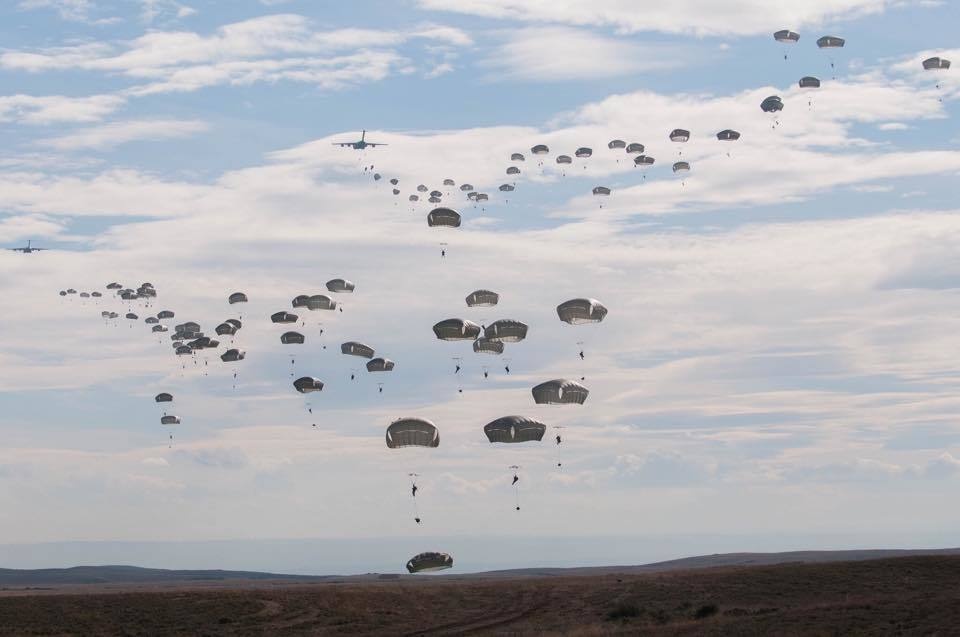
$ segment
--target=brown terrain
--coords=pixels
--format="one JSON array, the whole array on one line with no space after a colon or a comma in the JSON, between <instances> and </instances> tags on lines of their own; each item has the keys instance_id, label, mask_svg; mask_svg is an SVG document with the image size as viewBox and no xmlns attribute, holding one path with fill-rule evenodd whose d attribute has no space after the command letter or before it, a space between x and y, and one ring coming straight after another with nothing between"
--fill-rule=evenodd
<instances>
[{"instance_id":1,"label":"brown terrain","mask_svg":"<svg viewBox=\"0 0 960 637\"><path fill-rule=\"evenodd\" d=\"M234 581L224 586L208 583L97 585L70 585L49 589L9 588L0 593L0 635L597 635L620 634L677 635L960 635L960 555L926 555L853 561L815 562L575 575L507 577L423 577L382 580L331 579L312 582L265 580Z\"/></svg>"}]
</instances>

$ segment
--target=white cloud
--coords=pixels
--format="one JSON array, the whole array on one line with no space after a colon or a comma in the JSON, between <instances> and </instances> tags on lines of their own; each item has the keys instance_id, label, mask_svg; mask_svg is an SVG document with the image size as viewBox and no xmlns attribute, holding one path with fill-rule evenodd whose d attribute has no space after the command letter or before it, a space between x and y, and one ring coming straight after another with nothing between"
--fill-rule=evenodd
<instances>
[{"instance_id":1,"label":"white cloud","mask_svg":"<svg viewBox=\"0 0 960 637\"><path fill-rule=\"evenodd\" d=\"M209 127L204 122L193 120L132 120L114 122L94 127L80 129L63 136L43 139L36 142L40 145L64 151L71 151L85 149L105 149L136 141L155 141L186 137L205 131Z\"/></svg>"},{"instance_id":2,"label":"white cloud","mask_svg":"<svg viewBox=\"0 0 960 637\"><path fill-rule=\"evenodd\" d=\"M625 32L656 31L670 33L691 33L697 35L751 35L772 33L779 28L799 29L841 19L847 19L883 11L894 3L887 0L809 0L804 2L741 0L718 3L711 0L687 0L669 3L647 3L640 9L633 0L595 0L588 2L581 0L419 0L420 7L425 9L450 11L506 20L600 26L609 26Z\"/></svg>"},{"instance_id":3,"label":"white cloud","mask_svg":"<svg viewBox=\"0 0 960 637\"><path fill-rule=\"evenodd\" d=\"M885 131L899 131L906 130L910 129L910 126L904 123L900 122L885 122L877 125L878 130Z\"/></svg>"},{"instance_id":4,"label":"white cloud","mask_svg":"<svg viewBox=\"0 0 960 637\"><path fill-rule=\"evenodd\" d=\"M603 79L682 66L690 57L675 47L660 45L644 45L629 40L602 36L585 30L566 27L533 27L510 31L505 34L506 42L498 47L479 64L491 70L491 79L518 79L540 81L582 80Z\"/></svg>"},{"instance_id":5,"label":"white cloud","mask_svg":"<svg viewBox=\"0 0 960 637\"><path fill-rule=\"evenodd\" d=\"M120 20L116 17L92 18L90 14L96 10L96 5L89 0L21 0L17 6L21 10L51 9L55 11L61 19L68 21L81 22L98 25L114 24Z\"/></svg>"},{"instance_id":6,"label":"white cloud","mask_svg":"<svg viewBox=\"0 0 960 637\"><path fill-rule=\"evenodd\" d=\"M125 102L124 97L113 95L97 95L86 97L16 95L0 96L0 122L21 122L29 124L48 124L62 122L92 122L101 120L123 106Z\"/></svg>"},{"instance_id":7,"label":"white cloud","mask_svg":"<svg viewBox=\"0 0 960 637\"><path fill-rule=\"evenodd\" d=\"M306 18L296 15L271 15L221 26L210 36L184 31L154 31L128 42L115 44L95 43L30 51L10 51L0 54L0 67L35 72L75 69L119 74L149 83L129 88L129 94L140 95L176 91L190 91L211 85L287 81L310 83L327 90L382 79L392 72L402 73L411 66L409 60L392 48L410 42L463 46L472 41L462 30L436 25L427 25L406 31L389 31L351 28L316 32Z\"/></svg>"}]
</instances>

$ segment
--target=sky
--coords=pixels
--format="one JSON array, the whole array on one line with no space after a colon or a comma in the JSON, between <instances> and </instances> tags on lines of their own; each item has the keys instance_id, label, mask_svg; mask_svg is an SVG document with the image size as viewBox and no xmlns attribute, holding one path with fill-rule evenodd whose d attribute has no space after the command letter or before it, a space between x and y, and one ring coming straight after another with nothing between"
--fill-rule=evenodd
<instances>
[{"instance_id":1,"label":"sky","mask_svg":"<svg viewBox=\"0 0 960 637\"><path fill-rule=\"evenodd\" d=\"M41 245L46 253L0 253L0 562L21 568L104 563L318 573L397 572L415 552L448 550L458 569L633 563L723 551L955 546L960 514L952 504L960 483L959 346L960 219L955 196L960 166L957 69L925 73L920 61L934 55L960 61L960 5L926 0L838 0L657 3L639 11L631 0L425 0L318 3L296 0L18 0L0 7L0 246ZM212 354L182 360L141 319L164 308L211 329L226 318L243 316L235 342L247 359L229 366ZM433 337L432 324L452 316L484 323L507 317L529 324L529 336L497 358ZM338 276L355 282L356 293L338 296L344 312L301 312L305 345L284 346L268 316ZM541 444L491 445L481 431L486 422L516 413L549 426ZM429 418L441 432L439 448L389 450L383 431L399 417ZM585 405L535 406L529 388L548 379L581 377L591 391ZM115 280L133 288L148 280L159 292L154 305L58 296L59 290L95 291ZM427 227L428 203L407 201L417 184L439 189L464 220L456 230ZM598 325L569 326L557 320L556 305L577 296L600 299L610 312ZM373 375L338 345L361 340L397 363L394 372ZM642 170L607 141L643 142L656 164ZM152 397L161 391L175 394L173 442ZM480 287L501 293L496 308L467 308L463 298ZM290 376L317 376L326 386L306 404ZM441 183L446 177L491 194L483 207ZM365 131L384 146L361 151L335 146ZM584 146L595 152L561 171L554 158ZM774 116L758 107L767 95L780 95L786 107ZM843 49L818 50L821 34L845 37ZM139 321L103 321L102 310L138 313ZM514 151L527 155L516 178L504 174ZM729 127L743 134L737 142L719 142L714 134ZM800 33L796 45L774 41L780 28ZM818 91L796 86L805 74L823 80ZM529 149L540 142L551 147L541 166ZM692 132L686 145L667 139L675 127ZM410 472L419 473L416 512L410 494ZM242 308L226 301L237 290L251 298ZM510 482L518 465L520 512ZM690 162L689 174L672 174L677 160ZM613 190L607 199L590 195L598 184Z\"/></svg>"}]
</instances>

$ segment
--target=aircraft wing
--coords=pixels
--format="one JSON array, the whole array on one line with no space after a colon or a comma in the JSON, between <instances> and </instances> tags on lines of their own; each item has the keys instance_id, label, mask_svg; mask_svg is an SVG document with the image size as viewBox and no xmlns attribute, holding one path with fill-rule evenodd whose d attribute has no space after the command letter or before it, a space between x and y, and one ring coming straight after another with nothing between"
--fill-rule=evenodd
<instances>
[{"instance_id":1,"label":"aircraft wing","mask_svg":"<svg viewBox=\"0 0 960 637\"><path fill-rule=\"evenodd\" d=\"M352 143L332 143L332 145L342 147L348 147L352 146Z\"/></svg>"},{"instance_id":2,"label":"aircraft wing","mask_svg":"<svg viewBox=\"0 0 960 637\"><path fill-rule=\"evenodd\" d=\"M369 142L365 144L370 147L389 145L386 143L369 143Z\"/></svg>"}]
</instances>

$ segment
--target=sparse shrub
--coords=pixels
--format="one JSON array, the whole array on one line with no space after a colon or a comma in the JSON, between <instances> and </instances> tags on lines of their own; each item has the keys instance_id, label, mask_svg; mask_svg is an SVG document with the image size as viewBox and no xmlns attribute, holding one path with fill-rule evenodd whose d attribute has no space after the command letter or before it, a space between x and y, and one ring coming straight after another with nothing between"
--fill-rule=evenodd
<instances>
[{"instance_id":1,"label":"sparse shrub","mask_svg":"<svg viewBox=\"0 0 960 637\"><path fill-rule=\"evenodd\" d=\"M697 609L694 615L695 619L704 619L714 615L718 612L718 608L716 604L709 603L711 604L706 604Z\"/></svg>"},{"instance_id":2,"label":"sparse shrub","mask_svg":"<svg viewBox=\"0 0 960 637\"><path fill-rule=\"evenodd\" d=\"M607 613L607 619L611 621L633 618L640 616L642 611L636 604L624 602L622 602Z\"/></svg>"}]
</instances>

